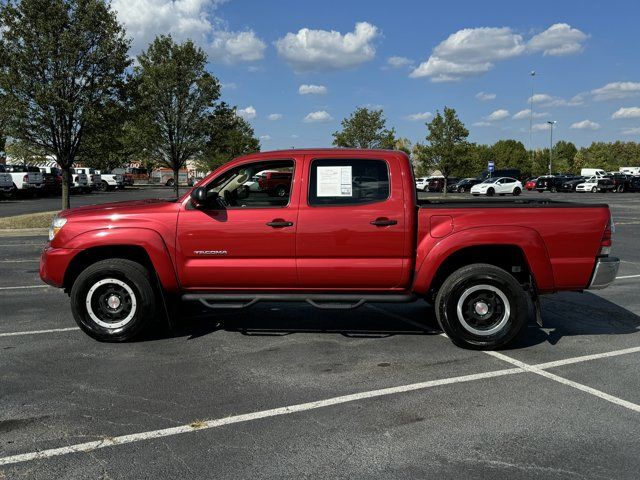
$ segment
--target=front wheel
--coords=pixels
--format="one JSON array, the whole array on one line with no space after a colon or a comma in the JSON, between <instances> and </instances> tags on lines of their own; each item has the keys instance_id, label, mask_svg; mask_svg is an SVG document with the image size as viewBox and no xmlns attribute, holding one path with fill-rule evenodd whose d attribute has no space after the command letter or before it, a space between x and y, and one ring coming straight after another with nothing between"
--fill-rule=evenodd
<instances>
[{"instance_id":1,"label":"front wheel","mask_svg":"<svg viewBox=\"0 0 640 480\"><path fill-rule=\"evenodd\" d=\"M495 194L495 190L493 188L489 188L486 193L488 197L489 196L493 196Z\"/></svg>"},{"instance_id":2,"label":"front wheel","mask_svg":"<svg viewBox=\"0 0 640 480\"><path fill-rule=\"evenodd\" d=\"M450 275L440 288L435 300L435 307L437 319L442 329L456 345L464 348L481 349L496 349L513 340L529 319L529 306L525 291L513 276L501 268L488 264L472 264L459 269Z\"/></svg>"},{"instance_id":3,"label":"front wheel","mask_svg":"<svg viewBox=\"0 0 640 480\"><path fill-rule=\"evenodd\" d=\"M115 258L96 262L82 271L71 288L71 307L75 321L84 332L96 340L108 342L123 342L131 339L140 333L155 317L157 300L149 271L141 265L130 260Z\"/></svg>"},{"instance_id":4,"label":"front wheel","mask_svg":"<svg viewBox=\"0 0 640 480\"><path fill-rule=\"evenodd\" d=\"M522 192L522 191L519 187L515 187L517 188L514 188L513 193L514 196L519 196Z\"/></svg>"},{"instance_id":5,"label":"front wheel","mask_svg":"<svg viewBox=\"0 0 640 480\"><path fill-rule=\"evenodd\" d=\"M597 187L592 187L591 192L592 193L596 193L597 191Z\"/></svg>"}]
</instances>

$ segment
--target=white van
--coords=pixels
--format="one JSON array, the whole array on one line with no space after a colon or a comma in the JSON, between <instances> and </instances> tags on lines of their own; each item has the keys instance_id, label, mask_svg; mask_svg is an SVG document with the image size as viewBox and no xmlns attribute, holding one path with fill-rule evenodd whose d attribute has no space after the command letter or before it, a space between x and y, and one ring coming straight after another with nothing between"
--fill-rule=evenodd
<instances>
[{"instance_id":1,"label":"white van","mask_svg":"<svg viewBox=\"0 0 640 480\"><path fill-rule=\"evenodd\" d=\"M586 177L591 177L593 176L598 177L602 177L606 176L607 173L602 169L590 168L582 168L581 171L581 176Z\"/></svg>"},{"instance_id":2,"label":"white van","mask_svg":"<svg viewBox=\"0 0 640 480\"><path fill-rule=\"evenodd\" d=\"M620 167L619 170L622 174L623 173L630 175L636 176L640 175L640 167Z\"/></svg>"}]
</instances>

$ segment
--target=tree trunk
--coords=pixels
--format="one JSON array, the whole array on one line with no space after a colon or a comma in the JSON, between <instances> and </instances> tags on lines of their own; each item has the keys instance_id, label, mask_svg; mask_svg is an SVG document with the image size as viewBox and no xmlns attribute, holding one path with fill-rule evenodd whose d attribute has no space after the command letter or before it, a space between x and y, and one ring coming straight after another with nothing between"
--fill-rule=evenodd
<instances>
[{"instance_id":1,"label":"tree trunk","mask_svg":"<svg viewBox=\"0 0 640 480\"><path fill-rule=\"evenodd\" d=\"M69 196L70 191L71 179L70 167L62 167L62 188L61 197L62 201L61 210L70 209L70 194Z\"/></svg>"},{"instance_id":2,"label":"tree trunk","mask_svg":"<svg viewBox=\"0 0 640 480\"><path fill-rule=\"evenodd\" d=\"M179 198L179 168L175 168L175 166L173 170L174 176L174 188L176 196L176 198Z\"/></svg>"}]
</instances>

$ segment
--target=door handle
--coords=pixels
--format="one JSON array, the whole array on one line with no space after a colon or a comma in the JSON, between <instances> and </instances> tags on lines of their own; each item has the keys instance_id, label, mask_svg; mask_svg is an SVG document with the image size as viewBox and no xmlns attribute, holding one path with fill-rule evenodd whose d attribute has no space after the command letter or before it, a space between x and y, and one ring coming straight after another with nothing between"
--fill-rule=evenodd
<instances>
[{"instance_id":1,"label":"door handle","mask_svg":"<svg viewBox=\"0 0 640 480\"><path fill-rule=\"evenodd\" d=\"M294 225L294 223L289 221L285 221L280 219L276 219L274 220L265 224L273 228L280 228L289 227Z\"/></svg>"},{"instance_id":2,"label":"door handle","mask_svg":"<svg viewBox=\"0 0 640 480\"><path fill-rule=\"evenodd\" d=\"M382 217L370 222L370 224L377 226L389 226L398 224L397 220L389 219Z\"/></svg>"}]
</instances>

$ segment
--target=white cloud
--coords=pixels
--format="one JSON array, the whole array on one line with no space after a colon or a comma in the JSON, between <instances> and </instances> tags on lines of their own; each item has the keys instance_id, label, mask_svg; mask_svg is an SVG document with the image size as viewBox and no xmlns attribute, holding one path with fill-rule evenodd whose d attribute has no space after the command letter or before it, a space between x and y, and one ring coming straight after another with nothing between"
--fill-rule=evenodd
<instances>
[{"instance_id":1,"label":"white cloud","mask_svg":"<svg viewBox=\"0 0 640 480\"><path fill-rule=\"evenodd\" d=\"M600 124L594 122L587 119L585 119L585 120L571 124L570 128L572 129L583 130L597 130L600 128Z\"/></svg>"},{"instance_id":2,"label":"white cloud","mask_svg":"<svg viewBox=\"0 0 640 480\"><path fill-rule=\"evenodd\" d=\"M371 60L375 57L375 48L372 41L379 35L378 27L366 22L360 22L355 24L355 30L344 35L337 31L313 30L304 27L296 33L288 33L282 38L276 41L275 45L279 55L297 72L335 70L354 67Z\"/></svg>"},{"instance_id":3,"label":"white cloud","mask_svg":"<svg viewBox=\"0 0 640 480\"><path fill-rule=\"evenodd\" d=\"M527 48L534 52L539 51L543 51L543 55L560 56L574 54L580 52L583 48L583 43L587 40L588 36L580 30L576 29L565 23L559 23L553 25L546 30L532 37L527 44Z\"/></svg>"},{"instance_id":4,"label":"white cloud","mask_svg":"<svg viewBox=\"0 0 640 480\"><path fill-rule=\"evenodd\" d=\"M405 57L399 56L392 56L388 58L387 59L387 65L392 68L401 68L410 66L413 62L411 59Z\"/></svg>"},{"instance_id":5,"label":"white cloud","mask_svg":"<svg viewBox=\"0 0 640 480\"><path fill-rule=\"evenodd\" d=\"M622 134L627 135L640 135L640 127L637 127L633 128L622 129Z\"/></svg>"},{"instance_id":6,"label":"white cloud","mask_svg":"<svg viewBox=\"0 0 640 480\"><path fill-rule=\"evenodd\" d=\"M272 137L270 135L266 134L265 135L261 135L259 138L259 140L263 141L267 141L271 140Z\"/></svg>"},{"instance_id":7,"label":"white cloud","mask_svg":"<svg viewBox=\"0 0 640 480\"><path fill-rule=\"evenodd\" d=\"M490 122L502 120L510 116L510 114L508 110L504 109L498 109L493 112L488 116L484 119Z\"/></svg>"},{"instance_id":8,"label":"white cloud","mask_svg":"<svg viewBox=\"0 0 640 480\"><path fill-rule=\"evenodd\" d=\"M433 116L431 112L419 112L421 113L416 113L408 115L405 117L407 120L414 121L423 121L428 119L432 117Z\"/></svg>"},{"instance_id":9,"label":"white cloud","mask_svg":"<svg viewBox=\"0 0 640 480\"><path fill-rule=\"evenodd\" d=\"M489 122L483 121L479 121L474 123L473 122L472 126L481 127L486 127L493 126L493 124Z\"/></svg>"},{"instance_id":10,"label":"white cloud","mask_svg":"<svg viewBox=\"0 0 640 480\"><path fill-rule=\"evenodd\" d=\"M257 114L256 109L252 106L245 107L247 108L237 110L237 115L241 117L246 120L250 120L256 118Z\"/></svg>"},{"instance_id":11,"label":"white cloud","mask_svg":"<svg viewBox=\"0 0 640 480\"><path fill-rule=\"evenodd\" d=\"M323 110L319 111L312 112L305 116L303 121L307 123L314 123L327 122L333 120L329 113Z\"/></svg>"},{"instance_id":12,"label":"white cloud","mask_svg":"<svg viewBox=\"0 0 640 480\"><path fill-rule=\"evenodd\" d=\"M606 100L627 98L640 95L640 82L612 82L600 88L591 91L595 100Z\"/></svg>"},{"instance_id":13,"label":"white cloud","mask_svg":"<svg viewBox=\"0 0 640 480\"><path fill-rule=\"evenodd\" d=\"M304 84L299 86L298 92L300 95L311 94L326 94L328 89L324 86L320 85L310 85Z\"/></svg>"},{"instance_id":14,"label":"white cloud","mask_svg":"<svg viewBox=\"0 0 640 480\"><path fill-rule=\"evenodd\" d=\"M493 100L498 96L494 93L481 92L483 91L479 92L475 95L475 98L481 101L486 101Z\"/></svg>"},{"instance_id":15,"label":"white cloud","mask_svg":"<svg viewBox=\"0 0 640 480\"><path fill-rule=\"evenodd\" d=\"M207 51L211 58L225 63L248 62L255 61L263 58L266 45L252 30L235 32L229 31L224 21L211 13L226 0L113 0L112 5L120 22L124 24L129 35L133 38L131 54L136 55L146 49L156 36L162 34L170 34L178 43L190 39Z\"/></svg>"},{"instance_id":16,"label":"white cloud","mask_svg":"<svg viewBox=\"0 0 640 480\"><path fill-rule=\"evenodd\" d=\"M252 30L236 32L218 31L214 33L214 37L210 44L208 51L210 59L220 61L227 64L231 64L239 62L253 62L262 59L267 45L260 39L256 35Z\"/></svg>"},{"instance_id":17,"label":"white cloud","mask_svg":"<svg viewBox=\"0 0 640 480\"><path fill-rule=\"evenodd\" d=\"M524 109L514 114L512 118L516 120L525 119L526 119L530 118L531 114L531 110L529 109ZM533 114L533 118L541 118L545 117L549 115L547 112L535 112L534 110Z\"/></svg>"},{"instance_id":18,"label":"white cloud","mask_svg":"<svg viewBox=\"0 0 640 480\"><path fill-rule=\"evenodd\" d=\"M579 52L582 48L582 44L587 37L584 33L565 24L555 24L526 42L521 34L508 27L497 28L493 27L465 28L452 34L434 48L429 58L411 72L410 77L416 78L429 77L432 82L444 82L455 81L485 73L492 69L496 62L530 53L541 51L546 55L563 55Z\"/></svg>"},{"instance_id":19,"label":"white cloud","mask_svg":"<svg viewBox=\"0 0 640 480\"><path fill-rule=\"evenodd\" d=\"M271 121L275 121L279 120L283 118L283 115L279 113L272 113L267 116L267 119Z\"/></svg>"},{"instance_id":20,"label":"white cloud","mask_svg":"<svg viewBox=\"0 0 640 480\"><path fill-rule=\"evenodd\" d=\"M532 130L537 132L549 130L550 126L548 123L538 123L532 125Z\"/></svg>"},{"instance_id":21,"label":"white cloud","mask_svg":"<svg viewBox=\"0 0 640 480\"><path fill-rule=\"evenodd\" d=\"M579 106L584 104L584 95L577 95L568 100L564 99L560 97L555 97L548 94L536 94L528 98L527 103L531 103L532 99L534 103L544 107L551 107L574 106Z\"/></svg>"},{"instance_id":22,"label":"white cloud","mask_svg":"<svg viewBox=\"0 0 640 480\"><path fill-rule=\"evenodd\" d=\"M236 83L230 82L228 83L221 83L221 88L227 90L236 90L237 88L237 87Z\"/></svg>"},{"instance_id":23,"label":"white cloud","mask_svg":"<svg viewBox=\"0 0 640 480\"><path fill-rule=\"evenodd\" d=\"M618 110L612 114L612 119L623 119L640 118L640 107L629 107L625 108L623 107Z\"/></svg>"}]
</instances>

